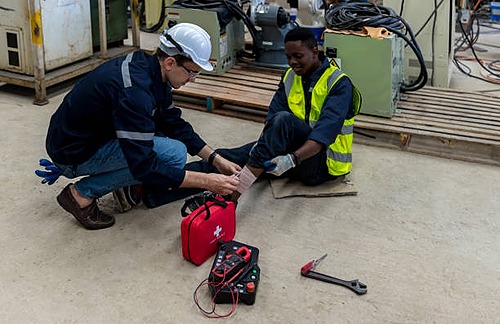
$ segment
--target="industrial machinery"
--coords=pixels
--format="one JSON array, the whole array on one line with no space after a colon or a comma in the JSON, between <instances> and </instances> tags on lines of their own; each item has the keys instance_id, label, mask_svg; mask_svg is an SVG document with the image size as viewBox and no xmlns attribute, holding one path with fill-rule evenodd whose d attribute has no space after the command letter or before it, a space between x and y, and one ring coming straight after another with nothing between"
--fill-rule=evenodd
<instances>
[{"instance_id":1,"label":"industrial machinery","mask_svg":"<svg viewBox=\"0 0 500 324\"><path fill-rule=\"evenodd\" d=\"M205 72L203 73L220 75L224 73L235 65L238 59L237 57L239 52L244 50L245 43L244 26L242 22L228 15L219 19L218 17L222 15L221 11L186 8L176 4L166 7L166 12L165 27L169 28L178 23L187 22L195 23L207 31L210 36L212 45L212 52L210 61L214 68L212 72Z\"/></svg>"},{"instance_id":2,"label":"industrial machinery","mask_svg":"<svg viewBox=\"0 0 500 324\"><path fill-rule=\"evenodd\" d=\"M294 17L291 19L295 19L295 23L299 26L303 28L307 28L311 30L315 36L319 46L323 46L323 33L325 29L326 24L325 19L325 11L327 8L327 4L325 0L286 0L290 5L291 12Z\"/></svg>"},{"instance_id":3,"label":"industrial machinery","mask_svg":"<svg viewBox=\"0 0 500 324\"><path fill-rule=\"evenodd\" d=\"M363 101L360 113L384 117L392 117L400 99L400 90L403 80L403 40L394 35L380 40L366 37L329 32L325 32L324 37L324 48L327 56L333 57L341 69L346 73L362 94Z\"/></svg>"},{"instance_id":4,"label":"industrial machinery","mask_svg":"<svg viewBox=\"0 0 500 324\"><path fill-rule=\"evenodd\" d=\"M255 56L255 63L259 65L272 67L283 68L288 66L286 58L284 54L284 38L287 32L294 28L290 15L284 8L274 3L266 3L265 0L252 0L250 11L250 19L253 24L253 26L247 26L253 37L253 49ZM252 28L254 26L260 29Z\"/></svg>"},{"instance_id":5,"label":"industrial machinery","mask_svg":"<svg viewBox=\"0 0 500 324\"><path fill-rule=\"evenodd\" d=\"M4 70L33 76L35 72L34 46L43 46L43 64L46 71L52 70L57 68L91 56L93 55L91 32L90 3L86 1L56 0L46 0L39 2L40 10L32 13L33 3L39 0L2 0L0 27L0 70ZM67 28L70 26L79 26L76 28ZM61 30L66 31L61 34Z\"/></svg>"},{"instance_id":6,"label":"industrial machinery","mask_svg":"<svg viewBox=\"0 0 500 324\"><path fill-rule=\"evenodd\" d=\"M221 75L234 66L238 61L239 57L246 56L254 59L249 63L269 67L283 68L288 65L284 53L284 37L287 32L294 28L289 13L277 4L267 3L263 0L253 0L250 4L246 1L240 2L236 0L203 2L190 0L179 0L166 7L164 24L160 31L181 22L188 22L197 24L208 32L212 41L212 54L211 61L214 66L214 71L205 73ZM251 53L245 51L245 26L252 38L253 44ZM243 5L247 5L248 13L244 12Z\"/></svg>"},{"instance_id":7,"label":"industrial machinery","mask_svg":"<svg viewBox=\"0 0 500 324\"><path fill-rule=\"evenodd\" d=\"M391 8L370 3L350 2L330 6L325 14L325 20L330 33L325 33L325 42L324 47L327 55L340 60L341 69L349 75L362 94L363 98L361 113L391 118L395 111L401 92L417 91L427 84L428 75L423 56L414 34L408 23ZM409 81L404 78L404 45L411 49L411 57L417 59L419 70L414 79Z\"/></svg>"},{"instance_id":8,"label":"industrial machinery","mask_svg":"<svg viewBox=\"0 0 500 324\"><path fill-rule=\"evenodd\" d=\"M140 11L141 19L141 27L147 30L152 29L157 29L150 31L153 32L160 28L163 21L164 16L165 12L165 7L170 5L174 2L171 0L149 0L147 1L142 1L138 3L141 5ZM158 28L154 27L159 24Z\"/></svg>"},{"instance_id":9,"label":"industrial machinery","mask_svg":"<svg viewBox=\"0 0 500 324\"><path fill-rule=\"evenodd\" d=\"M127 5L126 1L120 0L106 0L105 3L106 29L106 36L108 45L122 45L124 39L126 39L128 35L127 10ZM92 44L94 48L100 45L99 25L98 4L98 0L90 0L91 8L91 15L92 37Z\"/></svg>"}]
</instances>

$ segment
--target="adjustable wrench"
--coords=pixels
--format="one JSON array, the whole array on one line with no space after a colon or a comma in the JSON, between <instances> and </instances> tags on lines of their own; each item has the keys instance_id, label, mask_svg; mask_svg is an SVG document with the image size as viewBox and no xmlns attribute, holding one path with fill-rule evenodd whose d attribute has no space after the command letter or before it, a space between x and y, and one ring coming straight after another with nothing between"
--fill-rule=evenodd
<instances>
[{"instance_id":1,"label":"adjustable wrench","mask_svg":"<svg viewBox=\"0 0 500 324\"><path fill-rule=\"evenodd\" d=\"M310 278L322 281L329 283L343 286L355 292L356 294L361 295L365 294L367 291L367 286L361 282L357 279L349 281L344 280L327 275L313 271L316 268L320 261L324 259L328 255L326 254L318 259L313 260L309 262L301 268L301 275Z\"/></svg>"},{"instance_id":2,"label":"adjustable wrench","mask_svg":"<svg viewBox=\"0 0 500 324\"><path fill-rule=\"evenodd\" d=\"M309 271L307 274L303 274L303 276L314 279L337 285L343 286L355 292L356 294L361 295L365 294L367 291L367 286L359 281L358 279L348 281L340 279L313 271Z\"/></svg>"}]
</instances>

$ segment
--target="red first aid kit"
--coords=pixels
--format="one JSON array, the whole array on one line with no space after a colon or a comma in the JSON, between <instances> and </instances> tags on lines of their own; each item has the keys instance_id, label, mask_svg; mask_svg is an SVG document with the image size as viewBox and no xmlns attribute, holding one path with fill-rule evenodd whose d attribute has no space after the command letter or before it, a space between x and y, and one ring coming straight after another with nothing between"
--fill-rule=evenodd
<instances>
[{"instance_id":1,"label":"red first aid kit","mask_svg":"<svg viewBox=\"0 0 500 324\"><path fill-rule=\"evenodd\" d=\"M200 265L213 255L215 254L219 247L219 241L225 242L230 241L235 237L236 225L235 204L230 201L226 201L221 197L209 192L205 192L186 199L181 211L183 218L181 225L182 255L185 259L197 265ZM189 208L190 213L186 212Z\"/></svg>"}]
</instances>

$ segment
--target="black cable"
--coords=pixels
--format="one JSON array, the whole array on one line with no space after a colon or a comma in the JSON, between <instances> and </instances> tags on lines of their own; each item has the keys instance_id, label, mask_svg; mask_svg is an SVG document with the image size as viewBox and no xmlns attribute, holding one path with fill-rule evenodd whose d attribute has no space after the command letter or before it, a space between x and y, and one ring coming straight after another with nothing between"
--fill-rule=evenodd
<instances>
[{"instance_id":1,"label":"black cable","mask_svg":"<svg viewBox=\"0 0 500 324\"><path fill-rule=\"evenodd\" d=\"M431 85L434 85L435 64L435 34L437 19L437 15L438 5L437 0L434 0L434 8L433 15L434 17L433 22L431 36L432 34L431 43L431 65L432 69L431 76L430 81L431 79Z\"/></svg>"},{"instance_id":2,"label":"black cable","mask_svg":"<svg viewBox=\"0 0 500 324\"><path fill-rule=\"evenodd\" d=\"M500 60L497 60L493 61L488 64L488 68L494 71L499 72L500 72Z\"/></svg>"},{"instance_id":3,"label":"black cable","mask_svg":"<svg viewBox=\"0 0 500 324\"><path fill-rule=\"evenodd\" d=\"M497 85L500 83L498 82L493 81L480 77L476 76L471 74L471 69L466 65L458 60L459 59L454 58L453 61L458 70L463 73L469 77L483 81L489 83ZM464 71L460 65L466 66L469 71L469 72Z\"/></svg>"},{"instance_id":4,"label":"black cable","mask_svg":"<svg viewBox=\"0 0 500 324\"><path fill-rule=\"evenodd\" d=\"M459 39L455 43L455 53L458 51L463 51L469 48L469 44L475 45L479 37L480 31L480 25L478 16L474 13L475 14L471 15L469 23L464 28L463 24L458 17L457 21L460 25L461 29L461 35ZM474 24L476 24L478 30L474 31ZM464 43L466 45L464 48ZM470 39L470 44L469 42Z\"/></svg>"},{"instance_id":5,"label":"black cable","mask_svg":"<svg viewBox=\"0 0 500 324\"><path fill-rule=\"evenodd\" d=\"M431 85L434 85L435 63L435 32L437 21L437 12L441 6L444 2L444 0L442 0L438 3L437 4L437 0L434 0L434 9L423 24L415 34L415 38L419 36L419 35L422 31L427 25L430 21L432 18L433 20L431 44L431 59L432 73L430 78L431 82ZM401 5L401 11L400 11L402 14L403 10L404 0L403 1Z\"/></svg>"},{"instance_id":6,"label":"black cable","mask_svg":"<svg viewBox=\"0 0 500 324\"><path fill-rule=\"evenodd\" d=\"M153 33L155 32L163 26L165 19L165 0L162 0L160 16L158 22L149 28L144 27L140 25L140 30L144 32ZM140 12L140 16L141 18L144 13L145 9L145 2L141 2Z\"/></svg>"},{"instance_id":7,"label":"black cable","mask_svg":"<svg viewBox=\"0 0 500 324\"><path fill-rule=\"evenodd\" d=\"M415 37L419 37L418 36L427 25L429 22L433 17L436 19L438 9L440 8L444 1L445 0L441 0L437 5L433 11L428 17L424 23L415 34Z\"/></svg>"},{"instance_id":8,"label":"black cable","mask_svg":"<svg viewBox=\"0 0 500 324\"><path fill-rule=\"evenodd\" d=\"M500 74L495 73L490 69L484 65L478 57L476 52L473 46L473 41L475 37L473 35L469 38L465 29L461 21L459 21L459 25L463 35L468 44L468 45L471 50L474 57L480 66L490 74L495 77L500 79ZM456 66L461 72L470 77L490 83L499 85L499 82L493 81L480 77L473 75L471 69L467 66L469 72L464 71L461 65L466 66L466 65L458 60L455 55L453 61ZM478 37L479 32L476 36Z\"/></svg>"},{"instance_id":9,"label":"black cable","mask_svg":"<svg viewBox=\"0 0 500 324\"><path fill-rule=\"evenodd\" d=\"M260 39L260 35L248 16L243 10L242 7L244 4L249 3L249 0L244 0L240 1L236 0L217 0L213 1L209 0L177 0L172 4L187 8L204 10L205 9L212 9L225 7L237 20L242 20L254 40L254 43Z\"/></svg>"},{"instance_id":10,"label":"black cable","mask_svg":"<svg viewBox=\"0 0 500 324\"><path fill-rule=\"evenodd\" d=\"M369 3L342 3L330 7L325 17L328 28L338 30L361 30L363 26L380 27L389 27L400 30L404 30L404 24L402 23L393 9Z\"/></svg>"},{"instance_id":11,"label":"black cable","mask_svg":"<svg viewBox=\"0 0 500 324\"><path fill-rule=\"evenodd\" d=\"M417 58L420 65L420 72L417 78L411 84L402 84L400 88L402 92L415 91L423 87L427 83L428 77L427 71L423 57L410 26L402 17L398 16L393 9L371 3L341 3L330 7L325 16L326 23L326 27L333 30L347 30L360 31L364 26L375 27L382 27L395 34L404 40L412 50ZM409 34L409 38L405 35Z\"/></svg>"}]
</instances>

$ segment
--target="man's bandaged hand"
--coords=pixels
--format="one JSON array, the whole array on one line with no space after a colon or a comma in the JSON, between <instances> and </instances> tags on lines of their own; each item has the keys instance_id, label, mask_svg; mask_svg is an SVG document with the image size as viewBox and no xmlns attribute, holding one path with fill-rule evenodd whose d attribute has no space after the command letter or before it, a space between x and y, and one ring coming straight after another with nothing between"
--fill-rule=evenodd
<instances>
[{"instance_id":1,"label":"man's bandaged hand","mask_svg":"<svg viewBox=\"0 0 500 324\"><path fill-rule=\"evenodd\" d=\"M286 154L288 155L284 155L278 156L270 160L263 163L265 171L268 173L278 176L281 176L282 174L296 166L294 162L293 157L291 154Z\"/></svg>"}]
</instances>

